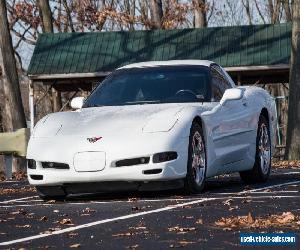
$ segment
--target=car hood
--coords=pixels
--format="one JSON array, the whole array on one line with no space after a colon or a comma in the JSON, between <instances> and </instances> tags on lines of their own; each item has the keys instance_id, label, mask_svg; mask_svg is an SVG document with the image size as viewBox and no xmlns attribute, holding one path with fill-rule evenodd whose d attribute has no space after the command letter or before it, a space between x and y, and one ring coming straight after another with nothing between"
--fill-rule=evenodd
<instances>
[{"instance_id":1,"label":"car hood","mask_svg":"<svg viewBox=\"0 0 300 250\"><path fill-rule=\"evenodd\" d=\"M172 128L180 117L183 110L192 105L182 104L147 104L142 105L118 106L109 106L90 108L84 108L80 110L72 112L62 112L50 114L39 121L35 127L33 135L35 137L47 137L69 135L103 136L104 135L112 134L116 135L121 134L161 132L166 132L172 129Z\"/></svg>"}]
</instances>

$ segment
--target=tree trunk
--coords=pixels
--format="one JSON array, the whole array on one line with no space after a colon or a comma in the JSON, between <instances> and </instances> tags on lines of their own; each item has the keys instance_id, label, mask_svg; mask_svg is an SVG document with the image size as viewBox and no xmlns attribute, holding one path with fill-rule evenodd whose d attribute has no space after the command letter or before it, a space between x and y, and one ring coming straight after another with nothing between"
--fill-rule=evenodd
<instances>
[{"instance_id":1,"label":"tree trunk","mask_svg":"<svg viewBox=\"0 0 300 250\"><path fill-rule=\"evenodd\" d=\"M248 24L251 25L252 25L252 20L250 8L249 0L242 0L242 3L245 9L248 21Z\"/></svg>"},{"instance_id":2,"label":"tree trunk","mask_svg":"<svg viewBox=\"0 0 300 250\"><path fill-rule=\"evenodd\" d=\"M206 7L206 0L194 0L194 27L196 28L207 27Z\"/></svg>"},{"instance_id":3,"label":"tree trunk","mask_svg":"<svg viewBox=\"0 0 300 250\"><path fill-rule=\"evenodd\" d=\"M0 0L0 46L2 57L1 64L2 72L2 76L4 99L4 105L2 115L3 125L4 131L10 132L22 128L26 128L26 121L25 114L23 106L19 83L18 72L15 59L9 27L7 16L6 1L4 0ZM24 159L15 158L13 162L13 167L14 171L23 170L26 168L26 163Z\"/></svg>"},{"instance_id":4,"label":"tree trunk","mask_svg":"<svg viewBox=\"0 0 300 250\"><path fill-rule=\"evenodd\" d=\"M280 15L281 1L283 0L275 0L273 4L273 0L268 0L268 6L270 19L272 24L278 23L280 21L279 19ZM275 2L275 6L274 4Z\"/></svg>"},{"instance_id":5,"label":"tree trunk","mask_svg":"<svg viewBox=\"0 0 300 250\"><path fill-rule=\"evenodd\" d=\"M285 155L287 159L292 160L296 159L300 159L300 104L300 0L294 0L293 9L293 17L292 40L291 62L290 69L290 76L289 95L288 118L287 134L286 151Z\"/></svg>"},{"instance_id":6,"label":"tree trunk","mask_svg":"<svg viewBox=\"0 0 300 250\"><path fill-rule=\"evenodd\" d=\"M158 29L162 28L162 20L163 14L162 5L162 1L160 0L151 0L150 3L150 9L152 25L152 29Z\"/></svg>"},{"instance_id":7,"label":"tree trunk","mask_svg":"<svg viewBox=\"0 0 300 250\"><path fill-rule=\"evenodd\" d=\"M292 16L290 7L289 0L283 0L283 6L286 18L287 23L288 22L291 22L292 20Z\"/></svg>"},{"instance_id":8,"label":"tree trunk","mask_svg":"<svg viewBox=\"0 0 300 250\"><path fill-rule=\"evenodd\" d=\"M5 99L6 99L5 103L6 109L3 116L9 118L7 119L6 130L9 131L15 130L17 129L26 127L26 121L21 95L19 83L18 73L12 45L12 39L11 39L7 17L6 0L0 0L0 43L2 55L3 65L3 83Z\"/></svg>"},{"instance_id":9,"label":"tree trunk","mask_svg":"<svg viewBox=\"0 0 300 250\"><path fill-rule=\"evenodd\" d=\"M37 1L40 15L42 22L42 28L44 33L53 33L53 24L52 15L50 7L49 2L48 0L39 0Z\"/></svg>"},{"instance_id":10,"label":"tree trunk","mask_svg":"<svg viewBox=\"0 0 300 250\"><path fill-rule=\"evenodd\" d=\"M38 0L38 5L39 11L42 21L43 32L46 33L53 33L53 20L51 11L49 3L49 0ZM58 112L61 108L62 107L61 100L61 94L60 92L53 89L52 94L53 106L53 110L54 112Z\"/></svg>"}]
</instances>

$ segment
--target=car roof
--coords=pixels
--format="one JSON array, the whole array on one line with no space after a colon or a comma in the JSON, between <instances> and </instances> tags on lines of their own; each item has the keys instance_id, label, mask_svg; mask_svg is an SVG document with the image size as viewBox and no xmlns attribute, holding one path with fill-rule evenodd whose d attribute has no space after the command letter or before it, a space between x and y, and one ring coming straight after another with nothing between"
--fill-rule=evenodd
<instances>
[{"instance_id":1,"label":"car roof","mask_svg":"<svg viewBox=\"0 0 300 250\"><path fill-rule=\"evenodd\" d=\"M150 61L135 63L131 64L118 68L119 69L139 68L152 67L166 66L183 65L193 65L206 66L208 67L212 65L210 64L214 64L214 62L206 60L170 60L168 61Z\"/></svg>"}]
</instances>

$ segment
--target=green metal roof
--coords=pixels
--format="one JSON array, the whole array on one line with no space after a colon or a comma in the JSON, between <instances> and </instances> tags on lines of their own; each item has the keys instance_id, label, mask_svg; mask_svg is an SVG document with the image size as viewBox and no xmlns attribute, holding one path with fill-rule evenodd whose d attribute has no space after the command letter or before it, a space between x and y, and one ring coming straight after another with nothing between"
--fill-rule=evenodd
<instances>
[{"instance_id":1,"label":"green metal roof","mask_svg":"<svg viewBox=\"0 0 300 250\"><path fill-rule=\"evenodd\" d=\"M286 24L224 27L192 29L119 32L70 33L44 34L40 35L31 60L28 71L28 75L37 75L102 72L109 72L120 66L135 62L158 60L191 59L203 59L215 61L224 67L251 66L285 64L289 63L291 44L291 23Z\"/></svg>"}]
</instances>

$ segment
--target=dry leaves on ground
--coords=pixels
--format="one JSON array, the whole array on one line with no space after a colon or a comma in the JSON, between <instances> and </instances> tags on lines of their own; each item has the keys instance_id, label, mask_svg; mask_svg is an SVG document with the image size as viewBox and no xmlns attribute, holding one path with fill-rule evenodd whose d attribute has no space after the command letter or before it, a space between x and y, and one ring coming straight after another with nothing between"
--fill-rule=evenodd
<instances>
[{"instance_id":1,"label":"dry leaves on ground","mask_svg":"<svg viewBox=\"0 0 300 250\"><path fill-rule=\"evenodd\" d=\"M58 222L59 224L64 225L74 225L71 219L69 218L64 218L59 221Z\"/></svg>"},{"instance_id":2,"label":"dry leaves on ground","mask_svg":"<svg viewBox=\"0 0 300 250\"><path fill-rule=\"evenodd\" d=\"M20 172L14 172L12 175L12 179L15 180L19 181L23 180L27 180L27 173L23 171L18 171ZM2 171L0 171L0 181L5 181L6 179L5 173Z\"/></svg>"},{"instance_id":3,"label":"dry leaves on ground","mask_svg":"<svg viewBox=\"0 0 300 250\"><path fill-rule=\"evenodd\" d=\"M190 241L182 240L178 242L179 243L169 245L170 248L179 248L184 247L191 244L195 244L198 242Z\"/></svg>"},{"instance_id":4,"label":"dry leaves on ground","mask_svg":"<svg viewBox=\"0 0 300 250\"><path fill-rule=\"evenodd\" d=\"M129 227L130 231L128 232L115 234L111 236L115 237L120 237L131 236L145 234L143 235L148 234L149 234L149 232L145 226L139 225L135 227Z\"/></svg>"},{"instance_id":5,"label":"dry leaves on ground","mask_svg":"<svg viewBox=\"0 0 300 250\"><path fill-rule=\"evenodd\" d=\"M170 232L174 232L180 234L184 234L191 231L195 231L197 229L194 227L182 227L177 226L173 227L169 227L168 230Z\"/></svg>"},{"instance_id":6,"label":"dry leaves on ground","mask_svg":"<svg viewBox=\"0 0 300 250\"><path fill-rule=\"evenodd\" d=\"M18 214L22 215L26 215L27 213L27 211L21 208L16 211L8 213L11 215L18 215Z\"/></svg>"},{"instance_id":7,"label":"dry leaves on ground","mask_svg":"<svg viewBox=\"0 0 300 250\"><path fill-rule=\"evenodd\" d=\"M93 213L97 211L96 210L91 209L88 207L82 210L82 214L79 216L90 216L92 212Z\"/></svg>"},{"instance_id":8,"label":"dry leaves on ground","mask_svg":"<svg viewBox=\"0 0 300 250\"><path fill-rule=\"evenodd\" d=\"M127 248L125 249L136 249L140 246L137 244L134 245L125 247Z\"/></svg>"},{"instance_id":9,"label":"dry leaves on ground","mask_svg":"<svg viewBox=\"0 0 300 250\"><path fill-rule=\"evenodd\" d=\"M241 216L225 218L223 217L219 220L215 222L216 227L217 226L225 228L223 229L240 228L258 228L281 227L290 227L299 229L300 227L300 216L296 216L291 212L283 212L282 214L278 215L275 214L263 217L254 218L250 213L246 216Z\"/></svg>"},{"instance_id":10,"label":"dry leaves on ground","mask_svg":"<svg viewBox=\"0 0 300 250\"><path fill-rule=\"evenodd\" d=\"M43 221L47 221L49 219L45 216L43 216L38 220Z\"/></svg>"},{"instance_id":11,"label":"dry leaves on ground","mask_svg":"<svg viewBox=\"0 0 300 250\"><path fill-rule=\"evenodd\" d=\"M27 180L27 173L23 171L18 171L20 172L14 172L12 178L14 180L20 181L23 180Z\"/></svg>"},{"instance_id":12,"label":"dry leaves on ground","mask_svg":"<svg viewBox=\"0 0 300 250\"><path fill-rule=\"evenodd\" d=\"M17 225L14 227L19 228L28 228L32 227L28 224L26 225Z\"/></svg>"},{"instance_id":13,"label":"dry leaves on ground","mask_svg":"<svg viewBox=\"0 0 300 250\"><path fill-rule=\"evenodd\" d=\"M296 168L300 168L300 160L297 160L293 161L276 161L272 162L272 167L277 168L292 168L292 169Z\"/></svg>"},{"instance_id":14,"label":"dry leaves on ground","mask_svg":"<svg viewBox=\"0 0 300 250\"><path fill-rule=\"evenodd\" d=\"M36 192L36 189L33 187L23 187L21 188L0 188L0 195L6 195L19 193L32 192Z\"/></svg>"},{"instance_id":15,"label":"dry leaves on ground","mask_svg":"<svg viewBox=\"0 0 300 250\"><path fill-rule=\"evenodd\" d=\"M78 243L79 244L73 244L68 247L72 248L78 248L82 245Z\"/></svg>"}]
</instances>

